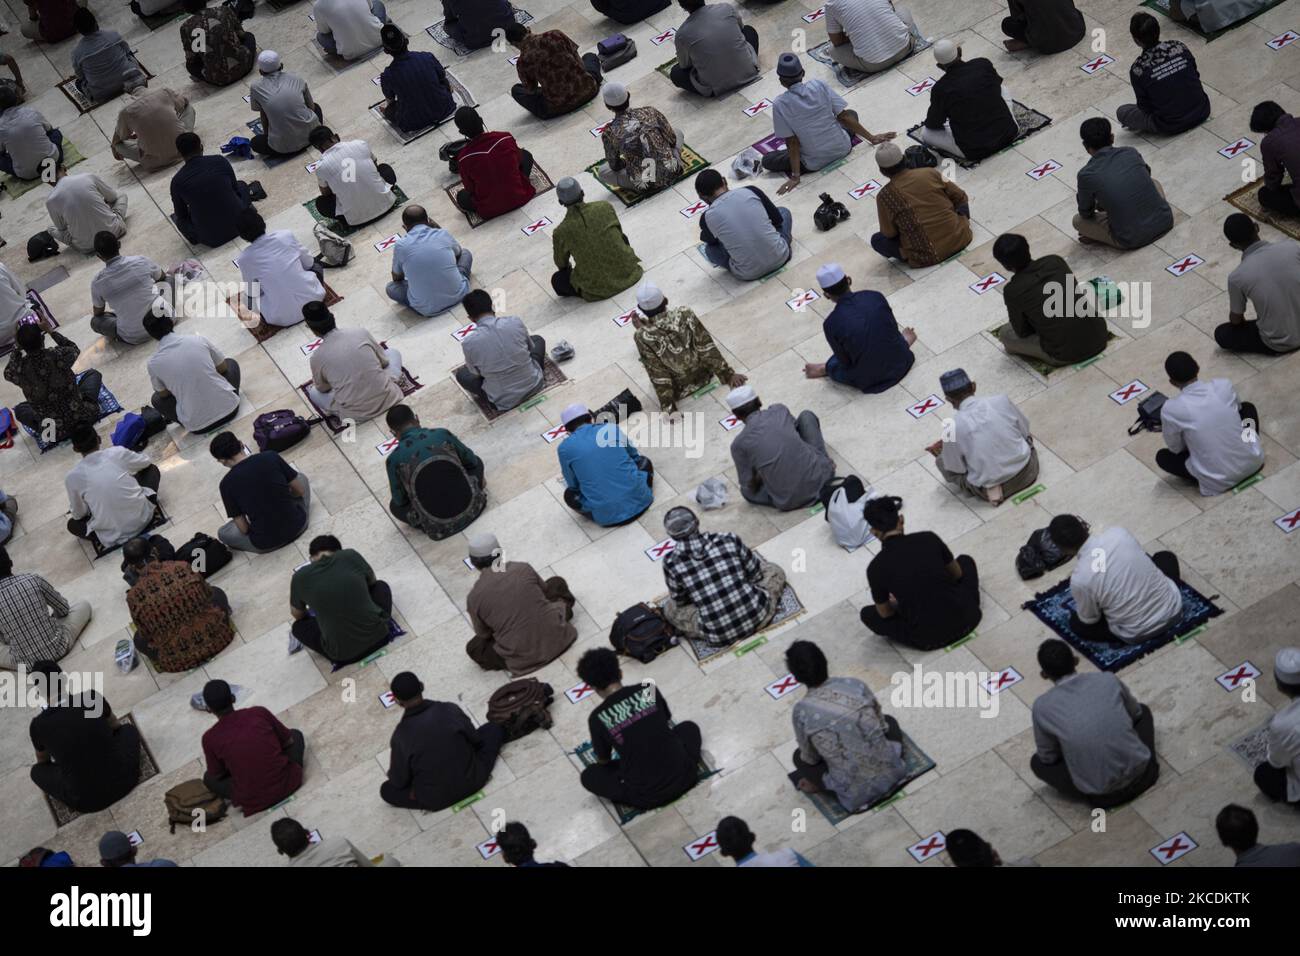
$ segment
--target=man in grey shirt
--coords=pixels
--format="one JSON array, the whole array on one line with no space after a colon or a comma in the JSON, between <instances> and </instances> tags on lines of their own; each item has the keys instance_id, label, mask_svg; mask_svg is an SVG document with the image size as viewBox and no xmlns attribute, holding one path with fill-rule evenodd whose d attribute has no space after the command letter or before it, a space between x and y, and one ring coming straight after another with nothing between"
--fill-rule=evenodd
<instances>
[{"instance_id":1,"label":"man in grey shirt","mask_svg":"<svg viewBox=\"0 0 1300 956\"><path fill-rule=\"evenodd\" d=\"M1150 169L1138 151L1131 147L1115 147L1111 123L1101 116L1085 120L1080 129L1082 142L1091 159L1077 174L1078 213L1072 222L1083 244L1099 243L1125 250L1137 249L1149 244L1173 227L1173 214L1159 183L1152 178Z\"/></svg>"},{"instance_id":2,"label":"man in grey shirt","mask_svg":"<svg viewBox=\"0 0 1300 956\"><path fill-rule=\"evenodd\" d=\"M795 419L784 405L777 404L765 409L751 386L745 385L730 391L725 400L744 429L732 443L731 450L742 495L749 502L788 511L810 505L817 500L824 484L834 476L834 465L826 450L818 419L813 412L805 410Z\"/></svg>"},{"instance_id":3,"label":"man in grey shirt","mask_svg":"<svg viewBox=\"0 0 1300 956\"><path fill-rule=\"evenodd\" d=\"M84 7L76 10L73 16L73 24L82 37L72 50L71 59L78 89L94 103L101 103L116 96L129 86L135 86L144 81L143 72L125 40L114 30L101 30L92 12Z\"/></svg>"},{"instance_id":4,"label":"man in grey shirt","mask_svg":"<svg viewBox=\"0 0 1300 956\"><path fill-rule=\"evenodd\" d=\"M57 241L85 253L94 252L94 238L100 231L108 231L119 237L125 234L128 199L125 193L119 193L96 175L90 173L69 175L65 167L59 166L56 170L56 181L46 201L46 208L52 223L50 234Z\"/></svg>"},{"instance_id":5,"label":"man in grey shirt","mask_svg":"<svg viewBox=\"0 0 1300 956\"><path fill-rule=\"evenodd\" d=\"M1235 866L1249 868L1274 867L1300 867L1300 842L1271 845L1258 844L1259 828L1258 821L1253 811L1237 804L1228 804L1218 814L1215 821L1217 833L1222 844L1232 850L1236 857Z\"/></svg>"},{"instance_id":6,"label":"man in grey shirt","mask_svg":"<svg viewBox=\"0 0 1300 956\"><path fill-rule=\"evenodd\" d=\"M1154 722L1149 708L1136 702L1126 686L1111 673L1077 674L1078 659L1066 642L1055 638L1044 641L1036 652L1042 675L1056 685L1033 702L1032 719L1037 752L1031 757L1030 767L1034 775L1065 795L1088 802L1091 807L1111 808L1130 801L1155 784L1160 771L1154 747Z\"/></svg>"},{"instance_id":7,"label":"man in grey shirt","mask_svg":"<svg viewBox=\"0 0 1300 956\"><path fill-rule=\"evenodd\" d=\"M731 192L721 173L713 169L705 169L695 179L696 194L709 204L709 209L700 216L702 254L715 267L728 269L736 278L743 280L759 279L783 266L791 258L792 215L788 208L777 208L760 188L751 185Z\"/></svg>"},{"instance_id":8,"label":"man in grey shirt","mask_svg":"<svg viewBox=\"0 0 1300 956\"><path fill-rule=\"evenodd\" d=\"M321 107L313 100L307 83L300 77L284 71L280 55L271 49L259 53L257 64L261 76L251 84L249 97L251 107L259 113L262 132L251 137L251 147L255 152L273 157L292 156L307 148L311 131L324 124Z\"/></svg>"},{"instance_id":9,"label":"man in grey shirt","mask_svg":"<svg viewBox=\"0 0 1300 956\"><path fill-rule=\"evenodd\" d=\"M30 180L37 179L46 168L52 176L54 166L62 160L62 133L53 127L40 112L28 106L17 105L17 93L12 87L0 87L0 170L19 179Z\"/></svg>"},{"instance_id":10,"label":"man in grey shirt","mask_svg":"<svg viewBox=\"0 0 1300 956\"><path fill-rule=\"evenodd\" d=\"M158 286L165 278L164 270L155 262L144 256L121 256L119 239L112 232L102 231L94 237L95 254L104 262L104 268L91 280L92 314L91 324L92 331L128 345L138 345L150 340L143 323L149 315L171 315L171 308L159 293Z\"/></svg>"},{"instance_id":11,"label":"man in grey shirt","mask_svg":"<svg viewBox=\"0 0 1300 956\"><path fill-rule=\"evenodd\" d=\"M542 337L529 334L523 322L514 316L497 317L494 313L491 295L484 290L478 289L470 292L462 302L475 329L461 342L466 364L454 372L458 384L500 412L512 409L543 386L544 380L545 342Z\"/></svg>"},{"instance_id":12,"label":"man in grey shirt","mask_svg":"<svg viewBox=\"0 0 1300 956\"><path fill-rule=\"evenodd\" d=\"M706 4L705 0L678 0L679 4L689 15L676 30L675 39L677 61L670 71L669 79L678 88L707 97L712 97L727 93L757 79L760 75L758 57L759 37L753 27L745 25L737 7L731 3Z\"/></svg>"},{"instance_id":13,"label":"man in grey shirt","mask_svg":"<svg viewBox=\"0 0 1300 956\"><path fill-rule=\"evenodd\" d=\"M1241 263L1228 276L1229 306L1229 321L1215 328L1214 337L1220 347L1228 351L1270 355L1286 353L1300 348L1300 244L1290 238L1269 242L1261 240L1258 224L1246 214L1234 213L1225 219L1224 232L1232 248L1241 252ZM1256 321L1246 321L1247 304L1254 305Z\"/></svg>"}]
</instances>

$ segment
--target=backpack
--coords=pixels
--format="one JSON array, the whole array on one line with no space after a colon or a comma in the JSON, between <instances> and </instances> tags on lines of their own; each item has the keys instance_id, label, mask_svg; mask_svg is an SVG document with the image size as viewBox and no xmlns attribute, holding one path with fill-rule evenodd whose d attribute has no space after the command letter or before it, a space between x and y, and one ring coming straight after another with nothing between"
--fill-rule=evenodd
<instances>
[{"instance_id":1,"label":"backpack","mask_svg":"<svg viewBox=\"0 0 1300 956\"><path fill-rule=\"evenodd\" d=\"M200 532L176 549L176 558L187 562L206 579L225 567L232 559L231 551L224 543L204 533ZM195 567L197 562L202 569Z\"/></svg>"},{"instance_id":2,"label":"backpack","mask_svg":"<svg viewBox=\"0 0 1300 956\"><path fill-rule=\"evenodd\" d=\"M195 818L192 811L201 809L203 822L208 823L219 821L226 815L228 808L227 801L213 792L199 779L193 779L181 783L169 789L164 795L164 801L169 820L170 833L174 833L177 825L191 826Z\"/></svg>"},{"instance_id":3,"label":"backpack","mask_svg":"<svg viewBox=\"0 0 1300 956\"><path fill-rule=\"evenodd\" d=\"M508 683L497 689L490 697L487 708L487 720L503 727L506 742L519 739L539 728L551 728L552 718L548 708L555 698L552 687L534 678L523 678Z\"/></svg>"},{"instance_id":4,"label":"backpack","mask_svg":"<svg viewBox=\"0 0 1300 956\"><path fill-rule=\"evenodd\" d=\"M17 423L10 408L0 408L0 449L12 448L14 444L14 437L17 432Z\"/></svg>"},{"instance_id":5,"label":"backpack","mask_svg":"<svg viewBox=\"0 0 1300 956\"><path fill-rule=\"evenodd\" d=\"M48 231L42 231L32 236L27 243L27 254L30 262L34 262L59 254L59 247L57 242Z\"/></svg>"},{"instance_id":6,"label":"backpack","mask_svg":"<svg viewBox=\"0 0 1300 956\"><path fill-rule=\"evenodd\" d=\"M904 164L908 169L934 168L939 166L939 159L937 155L924 145L915 145L906 149L904 153Z\"/></svg>"},{"instance_id":7,"label":"backpack","mask_svg":"<svg viewBox=\"0 0 1300 956\"><path fill-rule=\"evenodd\" d=\"M127 412L114 428L111 438L113 445L133 450L137 450L147 443L145 432L146 424L143 417L133 412Z\"/></svg>"},{"instance_id":8,"label":"backpack","mask_svg":"<svg viewBox=\"0 0 1300 956\"><path fill-rule=\"evenodd\" d=\"M610 642L616 652L630 656L643 663L649 663L678 643L678 639L674 630L657 608L645 603L640 603L623 611L616 618L610 630Z\"/></svg>"},{"instance_id":9,"label":"backpack","mask_svg":"<svg viewBox=\"0 0 1300 956\"><path fill-rule=\"evenodd\" d=\"M306 438L309 433L311 424L319 419L306 420L292 410L282 409L261 414L253 422L253 437L259 451L284 451Z\"/></svg>"},{"instance_id":10,"label":"backpack","mask_svg":"<svg viewBox=\"0 0 1300 956\"><path fill-rule=\"evenodd\" d=\"M635 42L621 34L597 42L597 56L602 71L609 71L637 57L637 50Z\"/></svg>"},{"instance_id":11,"label":"backpack","mask_svg":"<svg viewBox=\"0 0 1300 956\"><path fill-rule=\"evenodd\" d=\"M1068 560L1051 538L1047 528L1042 528L1032 533L1026 545L1022 546L1016 558L1016 569L1022 580L1030 580L1041 576L1047 571L1058 567Z\"/></svg>"},{"instance_id":12,"label":"backpack","mask_svg":"<svg viewBox=\"0 0 1300 956\"><path fill-rule=\"evenodd\" d=\"M412 527L423 531L434 540L442 540L462 530L474 521L485 508L487 495L480 479L468 473L456 452L450 446L443 444L433 449L423 459L403 461L398 467L399 480L410 502L409 521ZM444 475L449 467L456 469L468 488L459 502L447 495L445 487L439 487L437 495L422 495L420 490L436 483L440 473ZM451 514L435 514L430 509L430 500L436 500L439 506L445 507Z\"/></svg>"},{"instance_id":13,"label":"backpack","mask_svg":"<svg viewBox=\"0 0 1300 956\"><path fill-rule=\"evenodd\" d=\"M1138 419L1128 430L1128 435L1134 435L1143 430L1158 432L1162 431L1162 409L1168 399L1162 392L1154 391L1140 402L1138 406Z\"/></svg>"},{"instance_id":14,"label":"backpack","mask_svg":"<svg viewBox=\"0 0 1300 956\"><path fill-rule=\"evenodd\" d=\"M314 259L325 267L341 267L345 265L351 260L353 253L353 248L350 242L331 231L322 223L316 223L313 229L313 235L319 244L320 252Z\"/></svg>"}]
</instances>

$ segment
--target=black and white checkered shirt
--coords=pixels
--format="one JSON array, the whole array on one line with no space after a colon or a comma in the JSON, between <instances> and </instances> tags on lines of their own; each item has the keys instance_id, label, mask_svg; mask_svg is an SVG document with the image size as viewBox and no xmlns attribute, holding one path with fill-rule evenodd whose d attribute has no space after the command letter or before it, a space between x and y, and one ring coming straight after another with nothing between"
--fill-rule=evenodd
<instances>
[{"instance_id":1,"label":"black and white checkered shirt","mask_svg":"<svg viewBox=\"0 0 1300 956\"><path fill-rule=\"evenodd\" d=\"M712 642L723 643L748 636L764 621L768 610L768 594L759 584L762 574L760 558L733 533L701 533L676 543L675 549L664 558L664 574L670 597L678 604L692 604L698 608L700 632Z\"/></svg>"},{"instance_id":2,"label":"black and white checkered shirt","mask_svg":"<svg viewBox=\"0 0 1300 956\"><path fill-rule=\"evenodd\" d=\"M65 598L42 577L32 573L20 573L0 580L0 642L8 645L13 664L30 664L43 660L58 660L68 652L71 643L68 628L61 621L51 617L51 611L60 617L67 615L69 606Z\"/></svg>"}]
</instances>

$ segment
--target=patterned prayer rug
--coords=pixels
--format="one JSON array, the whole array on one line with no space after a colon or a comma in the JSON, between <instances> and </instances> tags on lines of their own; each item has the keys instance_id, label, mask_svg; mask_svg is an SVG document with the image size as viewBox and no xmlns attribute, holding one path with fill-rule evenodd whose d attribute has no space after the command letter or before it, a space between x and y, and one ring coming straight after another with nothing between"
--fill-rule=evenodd
<instances>
[{"instance_id":1,"label":"patterned prayer rug","mask_svg":"<svg viewBox=\"0 0 1300 956\"><path fill-rule=\"evenodd\" d=\"M822 791L815 793L799 793L812 802L833 827L857 813L864 813L889 803L903 791L907 784L935 768L936 762L922 751L904 731L903 736L903 758L906 770L905 777L895 788L868 807L858 811L847 811L831 791ZM789 780L797 788L801 773L796 770L787 775Z\"/></svg>"},{"instance_id":2,"label":"patterned prayer rug","mask_svg":"<svg viewBox=\"0 0 1300 956\"><path fill-rule=\"evenodd\" d=\"M885 70L874 73L865 73L845 67L835 61L831 53L831 44L829 40L807 51L807 55L832 68L839 83L846 87L853 87L865 81L878 78L888 73L921 52L933 46L933 41L918 37L918 42L909 55Z\"/></svg>"},{"instance_id":3,"label":"patterned prayer rug","mask_svg":"<svg viewBox=\"0 0 1300 956\"><path fill-rule=\"evenodd\" d=\"M110 415L124 410L115 397L102 382L98 398L100 409L100 414L96 422ZM41 455L60 444L63 439L46 444L39 433L23 425L23 429L31 436L36 443ZM87 373L83 371L77 375L77 382Z\"/></svg>"},{"instance_id":4,"label":"patterned prayer rug","mask_svg":"<svg viewBox=\"0 0 1300 956\"><path fill-rule=\"evenodd\" d=\"M711 643L702 639L685 636L680 637L681 642L690 648L698 663L702 664L731 650L738 644L748 644L763 637L767 632L783 624L802 613L804 608L792 585L787 583L772 621L762 628L745 638L720 645ZM660 607L666 598L660 598L655 604Z\"/></svg>"},{"instance_id":5,"label":"patterned prayer rug","mask_svg":"<svg viewBox=\"0 0 1300 956\"><path fill-rule=\"evenodd\" d=\"M544 380L541 388L515 407L522 408L536 404L538 398L547 391L567 381L567 377L555 361L548 354L544 360ZM471 399L489 423L516 409L498 410L491 406L485 399L466 392L466 396ZM452 371L453 382L455 379L455 373L466 366L462 364Z\"/></svg>"},{"instance_id":6,"label":"patterned prayer rug","mask_svg":"<svg viewBox=\"0 0 1300 956\"><path fill-rule=\"evenodd\" d=\"M1012 113L1018 125L1019 133L1016 139L993 155L999 155L1019 145L1035 133L1052 124L1052 119L1045 114L1028 107L1018 101L1013 101ZM942 158L950 159L963 169L972 169L977 167L981 161L973 161L961 159L929 145L930 150ZM918 132L924 124L920 123L908 129L907 136L918 143L923 143Z\"/></svg>"},{"instance_id":7,"label":"patterned prayer rug","mask_svg":"<svg viewBox=\"0 0 1300 956\"><path fill-rule=\"evenodd\" d=\"M84 814L73 810L56 798L47 794L45 798L57 828L64 827ZM140 736L140 773L137 785L159 774L158 768L141 731ZM128 713L118 716L119 723L136 727L132 714Z\"/></svg>"},{"instance_id":8,"label":"patterned prayer rug","mask_svg":"<svg viewBox=\"0 0 1300 956\"><path fill-rule=\"evenodd\" d=\"M552 179L540 165L535 160L530 175L530 181L535 190L534 198L552 190L555 185ZM459 180L454 184L445 188L445 192L452 205L465 216L471 228L476 228L486 221L477 213L464 210L456 203L456 195L462 188Z\"/></svg>"},{"instance_id":9,"label":"patterned prayer rug","mask_svg":"<svg viewBox=\"0 0 1300 956\"><path fill-rule=\"evenodd\" d=\"M1224 197L1225 201L1257 221L1268 224L1294 239L1300 240L1300 218L1286 216L1264 208L1259 202L1259 193L1263 184L1261 179L1241 187Z\"/></svg>"},{"instance_id":10,"label":"patterned prayer rug","mask_svg":"<svg viewBox=\"0 0 1300 956\"><path fill-rule=\"evenodd\" d=\"M1093 364L1105 355L1104 351L1084 362L1072 365L1058 366L1052 365L1040 359L1029 356L1018 354L1007 353L1009 357L1025 364L1039 374L1045 377L1064 368L1075 368ZM997 343L999 335L1003 329L1009 327L1009 323L1001 323L987 331ZM1107 330L1107 342L1118 338L1114 333Z\"/></svg>"},{"instance_id":11,"label":"patterned prayer rug","mask_svg":"<svg viewBox=\"0 0 1300 956\"><path fill-rule=\"evenodd\" d=\"M626 826L629 822L647 811L612 801L605 801L602 797L602 802L608 802L613 808L615 815L618 819L620 826ZM585 741L573 752L585 768L594 765L597 761L590 741ZM701 755L697 768L697 784L720 772L710 768ZM617 750L613 753L617 757Z\"/></svg>"},{"instance_id":12,"label":"patterned prayer rug","mask_svg":"<svg viewBox=\"0 0 1300 956\"><path fill-rule=\"evenodd\" d=\"M315 221L323 223L333 232L342 238L346 238L379 221L406 204L409 198L398 185L392 185L391 193L395 200L394 204L382 215L365 223L354 225L345 225L337 219L327 217L317 210L317 200L313 199L303 205L309 212Z\"/></svg>"},{"instance_id":13,"label":"patterned prayer rug","mask_svg":"<svg viewBox=\"0 0 1300 956\"><path fill-rule=\"evenodd\" d=\"M678 176L668 184L658 189L642 192L612 186L600 179L598 172L607 166L606 160L602 159L586 167L586 171L592 174L602 186L611 192L627 207L632 207L684 180L710 165L709 161L694 150L689 145L684 143L682 149L683 167Z\"/></svg>"},{"instance_id":14,"label":"patterned prayer rug","mask_svg":"<svg viewBox=\"0 0 1300 956\"><path fill-rule=\"evenodd\" d=\"M83 115L123 95L119 93L108 100L100 101L93 101L75 85L75 76L61 81L57 86L78 111L79 115ZM132 58L143 72L147 80L155 77L139 59L136 51L132 51Z\"/></svg>"},{"instance_id":15,"label":"patterned prayer rug","mask_svg":"<svg viewBox=\"0 0 1300 956\"><path fill-rule=\"evenodd\" d=\"M283 329L294 326L278 326L267 323L259 314L248 309L239 301L237 293L226 301L235 312L239 321L255 339L258 344L264 343ZM327 283L323 283L326 295L322 303L329 308L344 299Z\"/></svg>"},{"instance_id":16,"label":"patterned prayer rug","mask_svg":"<svg viewBox=\"0 0 1300 956\"><path fill-rule=\"evenodd\" d=\"M445 20L439 20L426 28L426 32L434 41L452 51L458 56L467 56L475 51L451 36L444 27ZM531 14L512 5L511 9L516 23L527 24L534 19Z\"/></svg>"},{"instance_id":17,"label":"patterned prayer rug","mask_svg":"<svg viewBox=\"0 0 1300 956\"><path fill-rule=\"evenodd\" d=\"M1240 738L1226 745L1227 749L1244 764L1252 774L1256 768L1267 760L1268 744L1268 730L1271 718Z\"/></svg>"}]
</instances>

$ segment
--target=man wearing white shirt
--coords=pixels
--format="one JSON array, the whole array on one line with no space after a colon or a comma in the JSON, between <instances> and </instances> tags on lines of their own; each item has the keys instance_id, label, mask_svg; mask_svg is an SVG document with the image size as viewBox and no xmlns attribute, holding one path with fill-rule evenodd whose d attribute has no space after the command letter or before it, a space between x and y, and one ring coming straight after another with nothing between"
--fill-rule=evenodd
<instances>
[{"instance_id":1,"label":"man wearing white shirt","mask_svg":"<svg viewBox=\"0 0 1300 956\"><path fill-rule=\"evenodd\" d=\"M350 226L364 225L382 216L397 204L391 190L397 179L390 165L379 163L365 140L341 142L329 127L321 126L311 132L310 142L322 155L315 171L321 194L316 200L318 213Z\"/></svg>"},{"instance_id":2,"label":"man wearing white shirt","mask_svg":"<svg viewBox=\"0 0 1300 956\"><path fill-rule=\"evenodd\" d=\"M149 337L144 328L144 319L151 315L170 315L170 307L165 297L159 294L156 283L165 280L165 273L158 264L144 256L121 256L119 238L110 231L101 231L94 238L95 253L106 265L92 280L91 289L93 314L90 325L95 332L128 345L143 344Z\"/></svg>"},{"instance_id":3,"label":"man wearing white shirt","mask_svg":"<svg viewBox=\"0 0 1300 956\"><path fill-rule=\"evenodd\" d=\"M161 471L146 456L116 445L101 450L101 439L92 425L84 425L72 433L72 446L83 458L66 476L65 485L69 500L71 517L67 524L68 531L77 537L98 542L100 548L111 548L121 544L145 530L153 520Z\"/></svg>"},{"instance_id":4,"label":"man wearing white shirt","mask_svg":"<svg viewBox=\"0 0 1300 956\"><path fill-rule=\"evenodd\" d=\"M88 173L69 175L66 168L61 165L56 170L56 182L46 201L46 208L51 220L50 234L55 240L85 253L94 252L94 238L100 231L108 231L119 237L126 233L127 195L116 191L97 175Z\"/></svg>"},{"instance_id":5,"label":"man wearing white shirt","mask_svg":"<svg viewBox=\"0 0 1300 956\"><path fill-rule=\"evenodd\" d=\"M318 0L313 7L318 42L326 52L336 54L346 60L355 60L381 47L380 30L387 18L384 4L378 0Z\"/></svg>"},{"instance_id":6,"label":"man wearing white shirt","mask_svg":"<svg viewBox=\"0 0 1300 956\"><path fill-rule=\"evenodd\" d=\"M826 28L831 44L831 57L841 66L864 73L876 73L889 68L910 54L919 35L911 13L906 9L896 7L893 0L827 0L824 6Z\"/></svg>"},{"instance_id":7,"label":"man wearing white shirt","mask_svg":"<svg viewBox=\"0 0 1300 956\"><path fill-rule=\"evenodd\" d=\"M976 385L962 368L942 373L940 383L946 398L955 410L950 440L940 439L926 449L935 457L944 479L971 494L998 506L1009 496L1030 487L1038 476L1039 465L1027 419L1007 397L998 395L982 398L975 398Z\"/></svg>"},{"instance_id":8,"label":"man wearing white shirt","mask_svg":"<svg viewBox=\"0 0 1300 956\"><path fill-rule=\"evenodd\" d=\"M24 286L6 265L0 263L0 349L13 346L19 321L23 316L33 311Z\"/></svg>"},{"instance_id":9,"label":"man wearing white shirt","mask_svg":"<svg viewBox=\"0 0 1300 956\"><path fill-rule=\"evenodd\" d=\"M1255 769L1254 780L1259 789L1272 800L1300 807L1300 647L1285 647L1278 652L1275 659L1275 678L1279 690L1292 699L1291 703L1273 715L1268 726L1267 738L1268 744L1267 759Z\"/></svg>"},{"instance_id":10,"label":"man wearing white shirt","mask_svg":"<svg viewBox=\"0 0 1300 956\"><path fill-rule=\"evenodd\" d=\"M1051 520L1048 535L1066 557L1079 556L1070 578L1070 590L1077 609L1071 613L1069 625L1075 636L1091 641L1136 644L1157 636L1179 621L1182 613L1182 597L1178 583L1180 562L1172 552L1164 551L1148 556L1133 535L1123 528L1115 527L1093 534L1087 523L1073 515L1058 515Z\"/></svg>"},{"instance_id":11,"label":"man wearing white shirt","mask_svg":"<svg viewBox=\"0 0 1300 956\"><path fill-rule=\"evenodd\" d=\"M236 260L245 288L245 294L249 308L259 313L269 325L283 327L291 326L303 320L303 306L310 302L322 302L326 296L323 281L323 269L288 229L267 232L265 222L257 210L250 207L241 214L239 223L240 237L250 244Z\"/></svg>"},{"instance_id":12,"label":"man wearing white shirt","mask_svg":"<svg viewBox=\"0 0 1300 956\"><path fill-rule=\"evenodd\" d=\"M168 422L179 423L192 433L200 435L234 419L239 407L240 368L234 359L222 356L207 338L197 335L185 335L174 333L172 319L165 315L146 319L145 326L148 334L159 342L158 349L146 365L153 389L151 404Z\"/></svg>"},{"instance_id":13,"label":"man wearing white shirt","mask_svg":"<svg viewBox=\"0 0 1300 956\"><path fill-rule=\"evenodd\" d=\"M1258 472L1264 464L1264 455L1260 441L1258 412L1252 402L1240 402L1230 379L1214 379L1207 382L1198 382L1199 366L1190 354L1180 351L1169 354L1164 365L1172 385L1180 390L1179 395L1166 401L1161 410L1162 432L1167 448L1157 452L1156 463L1162 470L1198 485L1203 497L1221 494Z\"/></svg>"}]
</instances>

